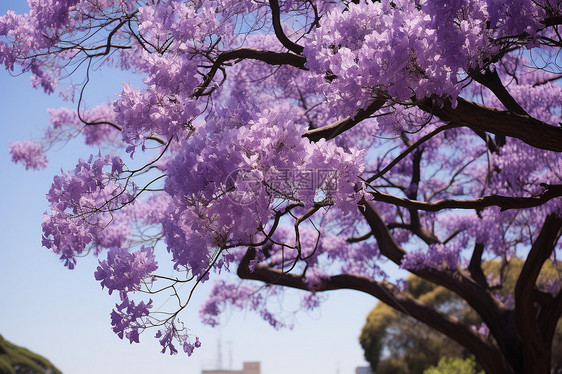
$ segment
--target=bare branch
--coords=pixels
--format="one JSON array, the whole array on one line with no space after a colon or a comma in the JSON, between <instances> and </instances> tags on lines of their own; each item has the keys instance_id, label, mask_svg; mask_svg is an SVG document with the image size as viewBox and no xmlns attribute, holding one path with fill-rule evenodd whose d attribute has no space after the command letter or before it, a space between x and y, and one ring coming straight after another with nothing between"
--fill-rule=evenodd
<instances>
[{"instance_id":1,"label":"bare branch","mask_svg":"<svg viewBox=\"0 0 562 374\"><path fill-rule=\"evenodd\" d=\"M122 26L129 22L129 20L133 18L138 11L138 10L131 14L126 16L122 18L117 26L112 30L110 32L108 35L107 40L104 51L96 54L91 55L87 54L86 55L90 58L101 56L105 56L109 54L113 46L112 43L112 39L113 37ZM131 48L129 47L123 46L119 48Z\"/></svg>"},{"instance_id":2,"label":"bare branch","mask_svg":"<svg viewBox=\"0 0 562 374\"><path fill-rule=\"evenodd\" d=\"M382 218L371 202L370 202L363 198L358 205L359 209L363 215L370 227L372 232L378 243L381 254L388 258L396 264L400 265L403 257L406 253L394 239L388 230Z\"/></svg>"},{"instance_id":3,"label":"bare branch","mask_svg":"<svg viewBox=\"0 0 562 374\"><path fill-rule=\"evenodd\" d=\"M410 146L390 163L389 165L379 172L366 180L366 183L370 183L380 177L387 173L393 167L410 153L418 147L425 142L438 134L443 131L454 128L459 127L461 125L453 124L447 124L436 129L421 138Z\"/></svg>"},{"instance_id":4,"label":"bare branch","mask_svg":"<svg viewBox=\"0 0 562 374\"><path fill-rule=\"evenodd\" d=\"M471 258L468 268L468 270L475 281L484 287L488 287L487 281L482 269L482 256L485 245L481 243L475 243L474 249Z\"/></svg>"},{"instance_id":5,"label":"bare branch","mask_svg":"<svg viewBox=\"0 0 562 374\"><path fill-rule=\"evenodd\" d=\"M410 269L409 271L423 279L444 287L458 294L480 315L494 337L501 351L508 357L519 354L521 349L516 330L513 326L514 322L509 310L499 301L494 296L487 288L478 283L462 269ZM373 234L379 245L379 251L396 264L400 264L405 254L404 250L394 239L385 224L383 219L371 202L363 198L359 203L359 208L371 228ZM501 371L506 373L511 371Z\"/></svg>"}]
</instances>

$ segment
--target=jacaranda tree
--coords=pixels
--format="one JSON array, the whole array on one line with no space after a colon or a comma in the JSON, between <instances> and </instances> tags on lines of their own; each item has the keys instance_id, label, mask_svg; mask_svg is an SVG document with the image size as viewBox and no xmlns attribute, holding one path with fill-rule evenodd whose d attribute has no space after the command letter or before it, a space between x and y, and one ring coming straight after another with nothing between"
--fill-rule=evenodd
<instances>
[{"instance_id":1,"label":"jacaranda tree","mask_svg":"<svg viewBox=\"0 0 562 374\"><path fill-rule=\"evenodd\" d=\"M226 305L254 310L277 328L284 323L271 309L270 297L289 287L303 290L302 307L317 308L323 291L342 289L359 290L447 335L474 355L488 373L548 373L553 335L562 311L561 277L542 282L539 276L544 262L559 258L562 223L562 90L557 81L562 75L560 64L562 5L558 0L267 0L29 0L30 11L22 16L10 11L0 19L0 62L13 73L30 72L32 85L75 101L72 109L50 109L50 125L41 139L10 144L12 159L28 168L44 168L48 147L79 135L104 151L79 160L75 169L56 176L47 197L51 207L43 221L43 245L58 255L68 268L74 268L78 257L90 252L101 257L95 277L108 292L118 291L121 301L110 314L115 333L137 343L141 332L153 330L165 350L176 354L178 345L189 355L200 343L179 320L192 294L179 286L216 279L208 300L201 308L202 319L213 326ZM392 282L381 265L387 260L425 280L455 292L480 316L483 326L471 326L406 294L401 282ZM116 101L95 107L86 107L85 94L91 71L108 67L139 73L144 83L136 87L126 82ZM515 256L525 259L512 296L505 297L496 291L502 280L484 276L482 261L507 261ZM167 310L153 308L152 294L173 293L178 302ZM154 249L164 242L172 264L156 263ZM237 272L241 283L227 281L221 272Z\"/></svg>"}]
</instances>

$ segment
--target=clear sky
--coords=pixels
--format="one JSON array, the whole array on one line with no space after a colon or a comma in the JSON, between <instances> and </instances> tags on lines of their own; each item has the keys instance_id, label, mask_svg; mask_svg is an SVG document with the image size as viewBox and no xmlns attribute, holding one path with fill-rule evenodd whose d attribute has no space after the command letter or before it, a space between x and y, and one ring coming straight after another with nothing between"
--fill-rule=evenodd
<instances>
[{"instance_id":1,"label":"clear sky","mask_svg":"<svg viewBox=\"0 0 562 374\"><path fill-rule=\"evenodd\" d=\"M0 245L0 332L6 339L46 356L65 373L153 373L157 372L200 373L201 369L217 368L221 356L223 368L240 369L243 361L262 361L262 374L355 373L355 366L366 366L358 338L367 314L376 302L372 297L352 291L334 291L320 310L311 314L299 313L294 329L276 331L251 312L234 311L224 316L222 326L214 329L199 324L198 308L205 295L205 285L199 289L191 307L184 316L185 325L201 338L203 345L192 357L162 355L151 331L141 336L141 344L131 344L120 339L111 331L109 314L117 299L116 295L109 296L92 276L98 261L95 257L81 258L76 269L69 272L59 261L58 257L41 246L41 230L42 214L48 209L45 197L53 178L59 171L73 168L78 158L98 151L83 147L78 140L61 149L50 150L50 166L44 171L25 171L22 166L11 164L8 148L10 142L41 137L48 118L45 108L68 105L56 97L50 97L31 88L28 76L13 77L0 69L0 168L0 230L2 241ZM88 96L91 107L121 91L121 81L128 78L107 72L96 77L98 84L89 88ZM21 13L25 8L24 0L1 0L0 14L11 8ZM285 301L290 305L294 299L289 291ZM218 341L222 342L222 355L218 353Z\"/></svg>"}]
</instances>

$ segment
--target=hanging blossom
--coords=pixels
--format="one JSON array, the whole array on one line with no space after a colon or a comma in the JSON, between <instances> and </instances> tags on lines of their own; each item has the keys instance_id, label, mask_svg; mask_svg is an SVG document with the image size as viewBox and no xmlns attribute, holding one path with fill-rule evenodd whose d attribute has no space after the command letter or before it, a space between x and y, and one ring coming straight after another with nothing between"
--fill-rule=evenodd
<instances>
[{"instance_id":1,"label":"hanging blossom","mask_svg":"<svg viewBox=\"0 0 562 374\"><path fill-rule=\"evenodd\" d=\"M152 307L152 300L151 298L147 304L143 301L137 304L132 300L130 300L125 292L121 292L121 304L116 304L116 308L111 313L111 323L113 327L112 329L121 339L125 338L129 339L130 343L134 342L139 343L139 334L147 327L146 318L149 314Z\"/></svg>"},{"instance_id":2,"label":"hanging blossom","mask_svg":"<svg viewBox=\"0 0 562 374\"><path fill-rule=\"evenodd\" d=\"M96 280L100 281L102 288L107 287L110 295L114 290L128 292L139 290L141 286L141 281L158 268L152 248L143 247L139 250L131 253L125 248L113 248L109 250L106 260L101 261L94 275Z\"/></svg>"},{"instance_id":3,"label":"hanging blossom","mask_svg":"<svg viewBox=\"0 0 562 374\"><path fill-rule=\"evenodd\" d=\"M45 137L47 141L54 142L66 139L74 136L80 133L84 136L84 142L88 145L110 145L117 146L122 145L120 132L110 123L115 123L116 114L112 103L105 103L94 108L80 111L80 116L77 111L69 108L48 109L50 125L45 132Z\"/></svg>"},{"instance_id":4,"label":"hanging blossom","mask_svg":"<svg viewBox=\"0 0 562 374\"><path fill-rule=\"evenodd\" d=\"M454 269L458 263L459 259L459 250L455 248L440 244L431 244L427 251L419 251L406 253L403 258L400 267L409 270L417 270L429 268L440 269Z\"/></svg>"},{"instance_id":5,"label":"hanging blossom","mask_svg":"<svg viewBox=\"0 0 562 374\"><path fill-rule=\"evenodd\" d=\"M276 329L279 329L288 326L275 316L267 307L267 295L256 287L230 283L218 280L213 286L206 301L201 307L199 313L202 319L202 322L211 326L215 326L219 324L219 316L228 306L237 308L242 310L247 309L257 312L260 316L263 319ZM269 287L268 292L274 292L273 287Z\"/></svg>"},{"instance_id":6,"label":"hanging blossom","mask_svg":"<svg viewBox=\"0 0 562 374\"><path fill-rule=\"evenodd\" d=\"M190 337L186 332L184 327L178 329L173 325L168 326L163 330L158 330L155 336L155 338L159 339L159 344L163 347L161 352L165 353L168 349L171 356L178 353L175 343L180 344L184 352L189 356L191 356L195 349L201 347L201 343L197 335L192 343Z\"/></svg>"},{"instance_id":7,"label":"hanging blossom","mask_svg":"<svg viewBox=\"0 0 562 374\"><path fill-rule=\"evenodd\" d=\"M44 148L41 144L31 141L25 141L21 142L9 143L9 150L13 162L18 163L22 163L26 169L43 169L47 167L48 159L44 152Z\"/></svg>"},{"instance_id":8,"label":"hanging blossom","mask_svg":"<svg viewBox=\"0 0 562 374\"><path fill-rule=\"evenodd\" d=\"M66 266L73 268L76 263L75 257L83 252L89 243L96 245L96 236L113 221L112 210L117 209L133 201L132 194L128 191L117 180L123 169L123 163L119 157L101 156L92 156L86 161L81 159L73 171L56 176L47 197L51 211L43 216L43 245L60 255ZM123 245L126 239L127 231L123 230L118 238L108 241L114 245ZM105 167L110 167L110 171L106 171Z\"/></svg>"},{"instance_id":9,"label":"hanging blossom","mask_svg":"<svg viewBox=\"0 0 562 374\"><path fill-rule=\"evenodd\" d=\"M139 343L139 334L149 326L153 326L153 322L148 318L153 302L151 298L147 303L141 301L137 303L129 298L129 293L141 290L141 283L153 272L157 270L158 266L152 248L143 247L137 251L131 252L124 248L110 248L106 260L101 261L94 275L96 280L100 281L102 288L107 287L110 295L115 290L119 291L121 301L111 313L111 321L114 331L121 339L126 338L132 343ZM178 324L172 319L163 323L165 328L158 331L156 336L163 348L162 354L169 350L170 354L177 354L175 344L180 343L185 353L191 355L195 349L201 346L199 338L195 336L195 341L191 343L190 336L185 328L177 328Z\"/></svg>"}]
</instances>

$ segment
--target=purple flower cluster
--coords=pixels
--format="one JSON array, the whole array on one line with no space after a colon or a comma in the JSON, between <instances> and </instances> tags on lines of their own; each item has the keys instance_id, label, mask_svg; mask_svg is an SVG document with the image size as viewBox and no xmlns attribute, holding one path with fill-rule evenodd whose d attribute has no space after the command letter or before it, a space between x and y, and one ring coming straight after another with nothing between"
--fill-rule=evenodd
<instances>
[{"instance_id":1,"label":"purple flower cluster","mask_svg":"<svg viewBox=\"0 0 562 374\"><path fill-rule=\"evenodd\" d=\"M107 287L110 295L115 290L129 292L139 290L141 285L141 281L158 268L152 248L143 247L139 250L131 253L125 248L113 248L109 250L106 260L101 261L94 275L96 280L100 281L102 288Z\"/></svg>"},{"instance_id":2,"label":"purple flower cluster","mask_svg":"<svg viewBox=\"0 0 562 374\"><path fill-rule=\"evenodd\" d=\"M152 307L152 300L150 299L148 303L141 302L137 304L127 297L126 293L122 293L121 296L122 304L116 304L116 308L111 313L111 325L113 326L113 330L121 339L125 338L129 339L130 343L134 342L139 343L139 333L143 331L146 328L145 319L149 314L150 310Z\"/></svg>"},{"instance_id":3,"label":"purple flower cluster","mask_svg":"<svg viewBox=\"0 0 562 374\"><path fill-rule=\"evenodd\" d=\"M296 132L287 111L280 107L279 110L260 113L246 125L235 127L234 118L216 118L192 137L191 142L183 147L178 154L166 167L167 175L165 190L173 199L171 217L164 221L164 230L167 244L177 266L185 266L197 275L202 275L207 269L214 247L240 242L247 242L252 234L257 234L257 228L266 224L271 214L270 207L276 198L300 202L307 208L314 205L316 196L324 196L342 211L352 211L362 194L355 189L356 176L362 172L364 163L363 153L353 149L345 150L332 143L321 141L315 144L301 137L303 126ZM315 189L303 184L294 183L294 178L280 179L278 169L290 172L318 170L330 171L337 176L337 188L326 183L319 183ZM240 203L239 194L245 194L248 203ZM236 175L235 170L246 170Z\"/></svg>"},{"instance_id":4,"label":"purple flower cluster","mask_svg":"<svg viewBox=\"0 0 562 374\"><path fill-rule=\"evenodd\" d=\"M9 151L11 155L12 161L16 163L22 163L26 169L43 169L48 165L48 160L44 152L43 146L39 144L32 141L22 141L24 142L9 143Z\"/></svg>"},{"instance_id":5,"label":"purple flower cluster","mask_svg":"<svg viewBox=\"0 0 562 374\"><path fill-rule=\"evenodd\" d=\"M485 60L498 53L500 44L493 41L504 37L525 33L529 34L529 44L540 25L538 21L544 12L532 1L518 1L474 0L467 1L445 0L421 2L402 0L391 2L363 2L349 5L348 11L335 10L325 15L322 24L307 42L304 53L307 58L307 67L319 75L311 79L326 91L331 99L344 114L352 115L357 108L364 106L373 94L386 95L400 101L409 101L414 93L417 99L433 96L456 98L464 84L457 73L485 65ZM323 80L323 76L328 71L334 77L327 81Z\"/></svg>"},{"instance_id":6,"label":"purple flower cluster","mask_svg":"<svg viewBox=\"0 0 562 374\"><path fill-rule=\"evenodd\" d=\"M227 283L221 280L219 280L214 283L207 300L201 307L199 311L203 323L207 324L214 327L219 324L219 315L229 306L237 308L242 310L247 309L257 312L263 319L276 329L288 327L267 308L267 299L265 290L239 284ZM275 293L274 287L270 287L267 292Z\"/></svg>"},{"instance_id":7,"label":"purple flower cluster","mask_svg":"<svg viewBox=\"0 0 562 374\"><path fill-rule=\"evenodd\" d=\"M178 353L178 352L174 343L175 340L180 344L183 350L188 356L192 355L195 349L201 347L201 343L198 337L195 337L195 341L191 342L188 335L184 333L179 331L173 326L168 326L164 331L160 330L156 333L155 338L159 339L160 344L162 347L162 353L165 353L168 349L171 356Z\"/></svg>"},{"instance_id":8,"label":"purple flower cluster","mask_svg":"<svg viewBox=\"0 0 562 374\"><path fill-rule=\"evenodd\" d=\"M459 251L454 247L451 248L441 244L436 244L430 246L427 252L423 251L410 252L405 255L401 263L401 268L409 270L416 270L428 268L441 269L454 269L457 265L459 261Z\"/></svg>"},{"instance_id":9,"label":"purple flower cluster","mask_svg":"<svg viewBox=\"0 0 562 374\"><path fill-rule=\"evenodd\" d=\"M120 158L102 157L91 157L86 161L81 159L74 170L68 174L64 173L60 176L56 176L47 197L50 204L51 212L44 215L43 230L43 245L60 255L66 266L73 268L76 262L75 256L82 253L88 244L92 243L96 246L103 242L119 246L125 243L127 232L126 225L119 230L108 230L105 235L117 235L110 239L101 233L114 219L111 210L119 208L133 200L131 194L120 184L116 181L122 171L123 164ZM119 222L125 216L120 216Z\"/></svg>"},{"instance_id":10,"label":"purple flower cluster","mask_svg":"<svg viewBox=\"0 0 562 374\"><path fill-rule=\"evenodd\" d=\"M107 103L91 109L81 111L79 116L77 111L66 108L52 109L47 110L50 115L49 119L51 126L45 131L45 136L47 140L54 143L81 132L84 137L85 144L90 145L108 145L119 146L123 144L120 141L121 134L109 123L114 123L116 114L112 103Z\"/></svg>"}]
</instances>

